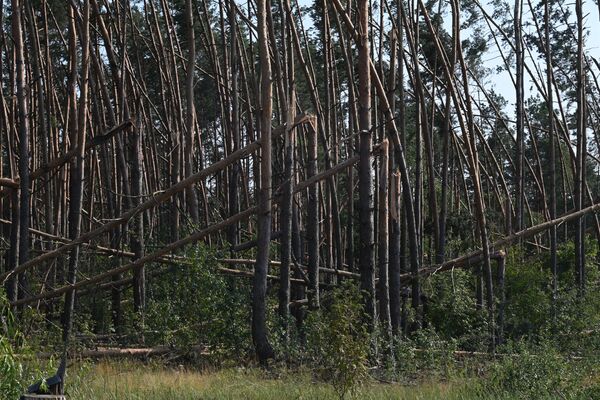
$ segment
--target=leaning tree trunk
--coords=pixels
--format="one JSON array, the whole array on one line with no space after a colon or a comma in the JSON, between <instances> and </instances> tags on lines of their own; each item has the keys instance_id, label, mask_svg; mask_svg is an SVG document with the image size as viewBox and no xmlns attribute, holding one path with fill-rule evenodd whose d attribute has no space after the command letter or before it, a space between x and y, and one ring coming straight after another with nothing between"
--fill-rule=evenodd
<instances>
[{"instance_id":1,"label":"leaning tree trunk","mask_svg":"<svg viewBox=\"0 0 600 400\"><path fill-rule=\"evenodd\" d=\"M231 151L234 152L238 150L240 146L240 129L238 84L239 76L239 61L237 41L237 28L236 7L234 2L231 0L229 2L230 43L231 73L231 108L232 112L231 119ZM229 211L229 216L236 215L239 211L239 194L238 185L241 167L239 162L235 162L229 169L228 203ZM228 230L228 240L231 247L235 246L238 242L238 232L239 228L238 224L232 224Z\"/></svg>"}]
</instances>

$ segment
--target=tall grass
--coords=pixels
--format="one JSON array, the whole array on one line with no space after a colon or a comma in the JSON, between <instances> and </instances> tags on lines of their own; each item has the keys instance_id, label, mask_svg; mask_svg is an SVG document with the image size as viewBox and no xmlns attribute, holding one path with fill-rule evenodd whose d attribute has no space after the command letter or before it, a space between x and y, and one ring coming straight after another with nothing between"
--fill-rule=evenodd
<instances>
[{"instance_id":1,"label":"tall grass","mask_svg":"<svg viewBox=\"0 0 600 400\"><path fill-rule=\"evenodd\" d=\"M288 372L275 377L257 369L232 369L217 371L193 371L182 368L169 368L127 363L101 363L91 367L83 365L70 378L70 383L67 388L70 398L80 400L153 400L244 399L250 400L291 399L339 399L332 386L312 380L310 373ZM413 386L372 382L362 385L352 398L361 399L405 399L409 400L446 399L453 400L478 398L475 387L471 381L457 381L447 382L426 382Z\"/></svg>"}]
</instances>

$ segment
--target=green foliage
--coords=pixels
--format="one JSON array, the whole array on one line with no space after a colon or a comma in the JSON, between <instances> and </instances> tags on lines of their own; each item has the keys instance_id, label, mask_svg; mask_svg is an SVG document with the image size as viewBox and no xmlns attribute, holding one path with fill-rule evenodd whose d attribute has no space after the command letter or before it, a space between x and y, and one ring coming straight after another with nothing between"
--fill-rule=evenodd
<instances>
[{"instance_id":1,"label":"green foliage","mask_svg":"<svg viewBox=\"0 0 600 400\"><path fill-rule=\"evenodd\" d=\"M20 395L21 381L23 374L23 369L21 364L18 360L12 342L19 339L20 333L14 327L14 319L3 291L0 291L0 317L2 325L2 331L0 337L0 398L16 398Z\"/></svg>"},{"instance_id":2,"label":"green foliage","mask_svg":"<svg viewBox=\"0 0 600 400\"><path fill-rule=\"evenodd\" d=\"M54 367L52 358L45 368L38 365L38 361L34 358L35 350L26 340L25 336L17 327L16 322L3 289L0 289L0 399L15 399L19 397L24 388L32 383L41 379L43 384L43 377Z\"/></svg>"},{"instance_id":3,"label":"green foliage","mask_svg":"<svg viewBox=\"0 0 600 400\"><path fill-rule=\"evenodd\" d=\"M152 342L179 346L204 345L220 360L227 359L238 360L246 355L251 348L250 336L250 281L226 276L218 272L219 265L214 254L206 247L198 245L189 256L193 259L193 265L174 266L169 273L169 279L158 280L150 286L146 318L146 325L153 328L147 338Z\"/></svg>"},{"instance_id":4,"label":"green foliage","mask_svg":"<svg viewBox=\"0 0 600 400\"><path fill-rule=\"evenodd\" d=\"M521 253L516 251L510 251L507 257L506 268L506 296L507 300L506 313L506 331L513 339L528 335L540 334L540 330L547 322L551 315L551 296L548 291L551 280L550 268L546 268L542 261L539 257L529 257L525 259Z\"/></svg>"},{"instance_id":5,"label":"green foliage","mask_svg":"<svg viewBox=\"0 0 600 400\"><path fill-rule=\"evenodd\" d=\"M458 349L456 340L446 339L432 327L415 332L408 337L396 338L394 349L396 357L396 374L394 380L403 384L414 385L424 381L448 380L454 377L462 378L468 375L469 371L464 363L458 363L454 351Z\"/></svg>"},{"instance_id":6,"label":"green foliage","mask_svg":"<svg viewBox=\"0 0 600 400\"><path fill-rule=\"evenodd\" d=\"M485 380L481 381L482 392L501 397L507 397L519 399L590 399L589 394L598 393L598 385L595 381L598 367L584 359L571 359L560 353L551 345L547 343L530 346L524 343L519 343L505 347L506 355L492 365Z\"/></svg>"},{"instance_id":7,"label":"green foliage","mask_svg":"<svg viewBox=\"0 0 600 400\"><path fill-rule=\"evenodd\" d=\"M485 350L485 340L487 333L487 324L485 312L475 307L474 285L476 278L472 272L463 270L458 270L445 274L434 275L424 286L423 290L430 299L427 316L426 317L434 330L442 339L455 341L457 346L465 350L476 351Z\"/></svg>"},{"instance_id":8,"label":"green foliage","mask_svg":"<svg viewBox=\"0 0 600 400\"><path fill-rule=\"evenodd\" d=\"M330 303L328 307L320 311L315 311L310 314L307 321L307 332L308 346L314 358L313 362L321 379L331 383L340 399L344 399L347 395L352 393L368 375L368 361L370 342L364 321L365 321L364 310L361 304L361 297L356 289L348 284L334 290L328 297L323 299L324 304Z\"/></svg>"}]
</instances>

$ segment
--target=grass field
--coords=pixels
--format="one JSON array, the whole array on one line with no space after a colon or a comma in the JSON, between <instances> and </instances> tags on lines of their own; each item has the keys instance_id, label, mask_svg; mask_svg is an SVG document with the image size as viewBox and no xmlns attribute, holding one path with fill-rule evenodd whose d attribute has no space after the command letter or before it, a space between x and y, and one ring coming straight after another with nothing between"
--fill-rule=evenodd
<instances>
[{"instance_id":1,"label":"grass field","mask_svg":"<svg viewBox=\"0 0 600 400\"><path fill-rule=\"evenodd\" d=\"M71 379L67 389L71 399L84 400L121 400L224 399L339 399L331 385L313 381L308 373L289 372L275 378L258 369L231 369L216 371L192 371L181 368L168 368L127 363L100 363L93 366L83 366ZM362 399L466 399L478 398L472 382L456 380L449 382L423 382L417 385L406 386L393 384L371 382L361 385L354 394L345 398Z\"/></svg>"}]
</instances>

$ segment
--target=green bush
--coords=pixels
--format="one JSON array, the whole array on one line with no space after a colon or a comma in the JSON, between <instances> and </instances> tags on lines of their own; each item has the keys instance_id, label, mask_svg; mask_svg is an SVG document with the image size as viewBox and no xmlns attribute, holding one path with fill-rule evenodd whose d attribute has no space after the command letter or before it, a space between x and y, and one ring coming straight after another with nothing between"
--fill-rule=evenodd
<instances>
[{"instance_id":1,"label":"green bush","mask_svg":"<svg viewBox=\"0 0 600 400\"><path fill-rule=\"evenodd\" d=\"M518 344L513 348L514 352L508 354L492 365L487 378L481 381L485 392L500 397L508 397L520 399L576 398L582 386L582 365L570 361L563 355L559 353L551 346L545 345L528 348L522 344Z\"/></svg>"},{"instance_id":2,"label":"green bush","mask_svg":"<svg viewBox=\"0 0 600 400\"><path fill-rule=\"evenodd\" d=\"M5 399L16 398L20 395L21 382L23 375L23 368L16 356L15 351L11 342L19 333L13 329L13 318L4 296L0 300L0 317L2 325L2 332L0 335L0 397Z\"/></svg>"},{"instance_id":3,"label":"green bush","mask_svg":"<svg viewBox=\"0 0 600 400\"><path fill-rule=\"evenodd\" d=\"M185 347L193 345L206 345L219 361L227 359L238 361L251 350L250 319L250 281L226 276L218 272L219 265L215 254L203 245L198 245L189 256L193 259L192 265L173 266L169 274L169 279L160 280L150 285L146 318L146 325L151 329L146 340L160 344L175 345Z\"/></svg>"},{"instance_id":4,"label":"green bush","mask_svg":"<svg viewBox=\"0 0 600 400\"><path fill-rule=\"evenodd\" d=\"M17 399L22 393L24 388L45 376L54 368L54 360L50 359L45 368L41 366L35 356L35 349L29 345L23 333L19 330L3 289L0 289L0 399Z\"/></svg>"},{"instance_id":5,"label":"green bush","mask_svg":"<svg viewBox=\"0 0 600 400\"><path fill-rule=\"evenodd\" d=\"M320 378L331 383L341 400L352 393L368 375L368 361L370 342L366 328L364 311L361 301L361 297L357 289L349 285L345 285L334 290L323 299L323 310L311 312L306 322L308 347L313 357L315 368Z\"/></svg>"},{"instance_id":6,"label":"green bush","mask_svg":"<svg viewBox=\"0 0 600 400\"><path fill-rule=\"evenodd\" d=\"M457 270L449 273L433 275L422 287L429 300L427 318L432 330L436 332L440 339L456 342L456 345L462 349L472 351L483 351L487 349L489 333L487 322L487 315L484 309L478 310L475 306L475 287L476 277L471 271Z\"/></svg>"},{"instance_id":7,"label":"green bush","mask_svg":"<svg viewBox=\"0 0 600 400\"><path fill-rule=\"evenodd\" d=\"M549 290L552 279L550 270L539 256L524 258L519 251L510 251L507 257L506 268L506 322L505 327L507 336L517 339L523 337L539 335L550 321L552 313L551 294Z\"/></svg>"}]
</instances>

